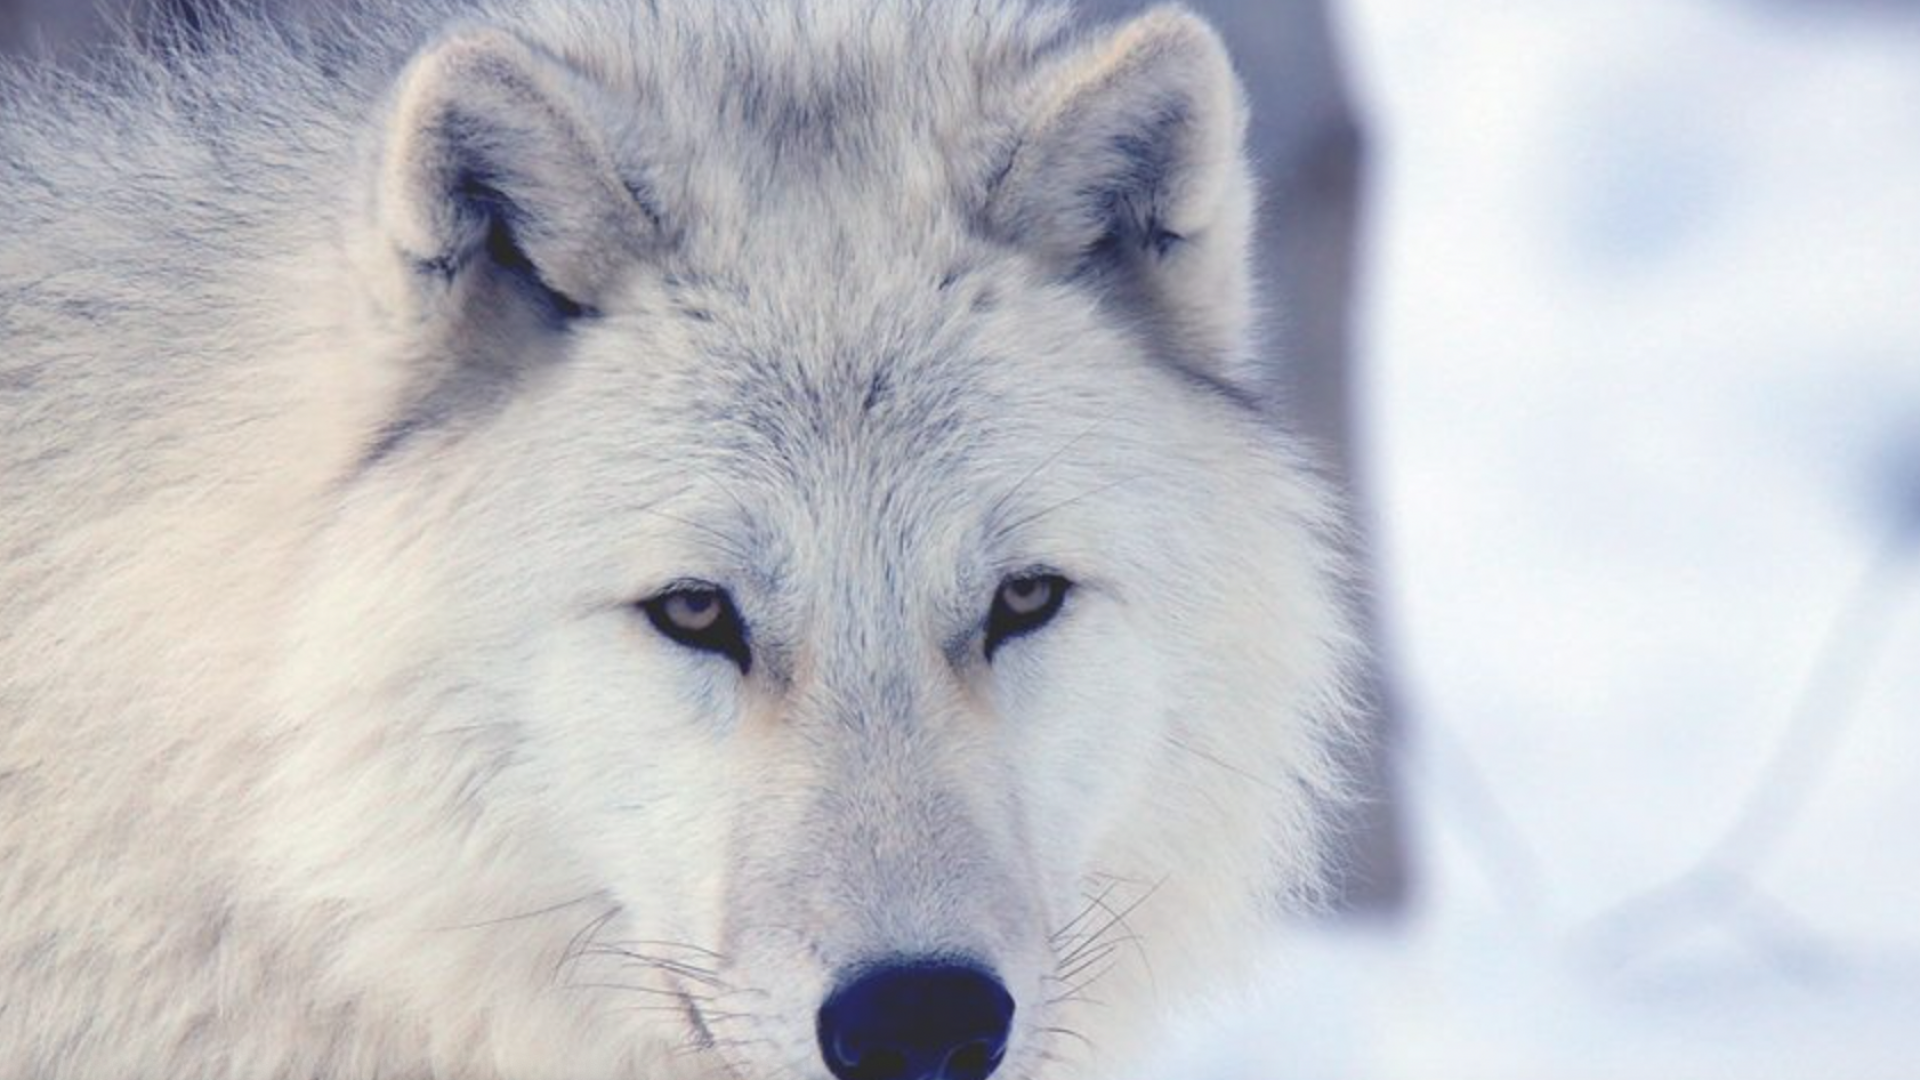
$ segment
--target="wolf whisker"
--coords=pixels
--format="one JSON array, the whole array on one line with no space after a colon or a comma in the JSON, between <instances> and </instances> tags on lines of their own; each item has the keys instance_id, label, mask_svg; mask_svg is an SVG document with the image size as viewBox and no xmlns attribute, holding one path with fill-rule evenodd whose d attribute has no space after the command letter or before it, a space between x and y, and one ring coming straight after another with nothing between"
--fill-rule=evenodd
<instances>
[{"instance_id":1,"label":"wolf whisker","mask_svg":"<svg viewBox=\"0 0 1920 1080\"><path fill-rule=\"evenodd\" d=\"M596 935L621 912L622 908L615 904L581 927L569 940L555 964L551 976L553 980L558 981L567 967L581 959L580 950L590 947Z\"/></svg>"},{"instance_id":2,"label":"wolf whisker","mask_svg":"<svg viewBox=\"0 0 1920 1080\"><path fill-rule=\"evenodd\" d=\"M1010 533L1072 505L1140 479L1136 476L1123 478L1103 484L1052 504L1006 524L1000 531Z\"/></svg>"},{"instance_id":3,"label":"wolf whisker","mask_svg":"<svg viewBox=\"0 0 1920 1080\"><path fill-rule=\"evenodd\" d=\"M691 943L661 940L632 939L611 942L608 944L624 947L654 947L685 950L702 954L722 963L729 961L728 955Z\"/></svg>"},{"instance_id":4,"label":"wolf whisker","mask_svg":"<svg viewBox=\"0 0 1920 1080\"><path fill-rule=\"evenodd\" d=\"M1199 758L1243 779L1255 784L1272 793L1294 798L1294 793L1288 791L1279 784L1250 772L1239 766L1216 755L1193 746L1175 736L1170 734L1163 737L1163 741L1174 748Z\"/></svg>"},{"instance_id":5,"label":"wolf whisker","mask_svg":"<svg viewBox=\"0 0 1920 1080\"><path fill-rule=\"evenodd\" d=\"M1049 1026L1035 1029L1039 1032L1051 1035L1068 1037L1080 1043L1091 1050L1094 1045L1092 1041L1082 1033L1070 1028L1059 1026Z\"/></svg>"},{"instance_id":6,"label":"wolf whisker","mask_svg":"<svg viewBox=\"0 0 1920 1080\"><path fill-rule=\"evenodd\" d=\"M986 516L988 521L996 521L1004 508L1028 484L1073 448L1111 420L1116 413L1110 412L1095 420L1022 475L1009 490L999 497L988 510ZM996 528L995 532L1003 532L1007 530Z\"/></svg>"},{"instance_id":7,"label":"wolf whisker","mask_svg":"<svg viewBox=\"0 0 1920 1080\"><path fill-rule=\"evenodd\" d=\"M1097 896L1089 897L1087 902L1071 920L1049 936L1049 943L1057 943L1070 936L1075 929L1101 907L1101 903L1119 884L1111 881Z\"/></svg>"},{"instance_id":8,"label":"wolf whisker","mask_svg":"<svg viewBox=\"0 0 1920 1080\"><path fill-rule=\"evenodd\" d=\"M635 953L622 949L598 946L582 952L586 955L616 957L624 961L623 966L659 971L713 988L723 990L730 989L730 985L711 970Z\"/></svg>"},{"instance_id":9,"label":"wolf whisker","mask_svg":"<svg viewBox=\"0 0 1920 1080\"><path fill-rule=\"evenodd\" d=\"M681 991L623 983L593 982L589 983L569 983L564 988L570 990L612 990L668 997L677 1001L688 1000L700 1001L705 999Z\"/></svg>"},{"instance_id":10,"label":"wolf whisker","mask_svg":"<svg viewBox=\"0 0 1920 1080\"><path fill-rule=\"evenodd\" d=\"M532 919L555 913L591 900L603 894L596 890L571 899L536 909L505 916L469 923L451 925L431 928L439 932L486 928L524 920Z\"/></svg>"}]
</instances>

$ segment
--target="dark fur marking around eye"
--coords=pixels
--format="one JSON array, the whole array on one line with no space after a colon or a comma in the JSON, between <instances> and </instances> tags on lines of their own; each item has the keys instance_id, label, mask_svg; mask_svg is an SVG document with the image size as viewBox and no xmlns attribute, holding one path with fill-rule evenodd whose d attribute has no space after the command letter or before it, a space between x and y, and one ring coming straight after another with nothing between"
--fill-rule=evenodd
<instances>
[{"instance_id":1,"label":"dark fur marking around eye","mask_svg":"<svg viewBox=\"0 0 1920 1080\"><path fill-rule=\"evenodd\" d=\"M752 672L752 657L748 631L729 593L724 589L700 583L680 585L637 604L656 630L670 640L690 650L715 654L733 661L743 676ZM707 627L690 627L676 622L672 616L673 605L691 598L703 604L719 605L717 616Z\"/></svg>"},{"instance_id":2,"label":"dark fur marking around eye","mask_svg":"<svg viewBox=\"0 0 1920 1080\"><path fill-rule=\"evenodd\" d=\"M1073 586L1067 578L1057 574L1041 571L1031 571L1004 579L997 589L985 623L983 646L984 654L989 661L1004 643L1039 630L1050 622L1058 614ZM1018 598L1032 599L1029 594L1039 590L1044 597L1037 607L1023 609L1013 602Z\"/></svg>"}]
</instances>

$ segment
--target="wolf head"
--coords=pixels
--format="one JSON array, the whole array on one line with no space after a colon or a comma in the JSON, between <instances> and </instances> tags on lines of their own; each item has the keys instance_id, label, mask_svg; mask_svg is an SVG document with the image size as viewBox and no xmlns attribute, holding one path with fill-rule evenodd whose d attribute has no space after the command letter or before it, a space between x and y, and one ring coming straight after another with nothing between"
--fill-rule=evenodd
<instances>
[{"instance_id":1,"label":"wolf head","mask_svg":"<svg viewBox=\"0 0 1920 1080\"><path fill-rule=\"evenodd\" d=\"M348 237L384 403L314 568L287 673L287 800L322 827L275 839L291 902L380 932L344 935L327 986L411 1009L438 1062L482 1061L527 1075L613 1074L923 1080L1111 1074L1137 1046L1143 1015L1223 977L1265 907L1311 892L1346 652L1326 503L1274 430L1247 359L1250 186L1242 152L1243 102L1221 41L1192 14L1164 8L1086 38L1067 35L1057 14L978 6L844 4L710 11L703 17L517 14L448 31L410 61L368 146L360 222Z\"/></svg>"}]
</instances>

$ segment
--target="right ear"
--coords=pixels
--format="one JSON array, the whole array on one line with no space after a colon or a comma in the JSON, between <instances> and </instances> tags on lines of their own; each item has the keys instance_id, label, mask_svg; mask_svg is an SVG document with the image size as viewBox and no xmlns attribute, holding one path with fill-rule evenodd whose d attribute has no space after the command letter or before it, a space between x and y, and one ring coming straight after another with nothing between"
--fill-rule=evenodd
<instances>
[{"instance_id":1,"label":"right ear","mask_svg":"<svg viewBox=\"0 0 1920 1080\"><path fill-rule=\"evenodd\" d=\"M475 270L490 269L517 276L563 315L592 310L620 269L653 246L660 229L637 186L623 177L588 112L590 87L567 65L504 31L476 28L448 37L417 55L400 77L382 144L373 200L376 227L398 257L411 289L436 290Z\"/></svg>"},{"instance_id":2,"label":"right ear","mask_svg":"<svg viewBox=\"0 0 1920 1080\"><path fill-rule=\"evenodd\" d=\"M1163 5L1096 36L1044 66L1037 74L1018 141L989 192L986 219L997 237L1030 253L1056 275L1098 282L1131 319L1159 330L1157 337L1172 358L1221 385L1241 386L1248 380L1246 340L1253 307L1247 249L1254 195L1244 145L1247 116L1243 93L1224 42L1210 25L1184 8Z\"/></svg>"}]
</instances>

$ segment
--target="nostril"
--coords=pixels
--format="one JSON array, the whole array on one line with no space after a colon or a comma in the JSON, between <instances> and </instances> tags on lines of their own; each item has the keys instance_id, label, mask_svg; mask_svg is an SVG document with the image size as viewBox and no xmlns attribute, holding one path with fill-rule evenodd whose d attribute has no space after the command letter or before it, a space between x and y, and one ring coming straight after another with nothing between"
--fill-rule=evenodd
<instances>
[{"instance_id":1,"label":"nostril","mask_svg":"<svg viewBox=\"0 0 1920 1080\"><path fill-rule=\"evenodd\" d=\"M941 1076L943 1080L986 1080L997 1067L1004 1052L1004 1042L994 1043L982 1040L966 1044L948 1055Z\"/></svg>"},{"instance_id":2,"label":"nostril","mask_svg":"<svg viewBox=\"0 0 1920 1080\"><path fill-rule=\"evenodd\" d=\"M818 1035L824 1061L837 1080L986 1080L997 1069L1005 1052L1015 1003L997 978L975 967L944 961L903 961L865 969L834 992L818 1014Z\"/></svg>"},{"instance_id":3,"label":"nostril","mask_svg":"<svg viewBox=\"0 0 1920 1080\"><path fill-rule=\"evenodd\" d=\"M910 1075L910 1063L902 1053L885 1048L878 1048L840 1058L840 1066L847 1071L835 1070L836 1075L845 1080L896 1080ZM833 1063L830 1058L829 1064L831 1069Z\"/></svg>"}]
</instances>

